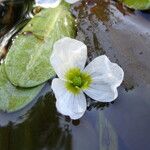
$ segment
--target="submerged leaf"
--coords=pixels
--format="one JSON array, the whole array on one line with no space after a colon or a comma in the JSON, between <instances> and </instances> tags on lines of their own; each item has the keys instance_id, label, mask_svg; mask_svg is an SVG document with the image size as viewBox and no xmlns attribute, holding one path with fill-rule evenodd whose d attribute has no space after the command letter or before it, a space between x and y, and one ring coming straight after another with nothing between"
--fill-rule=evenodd
<instances>
[{"instance_id":1,"label":"submerged leaf","mask_svg":"<svg viewBox=\"0 0 150 150\"><path fill-rule=\"evenodd\" d=\"M130 8L132 8L138 10L145 10L150 9L150 0L122 0L122 2Z\"/></svg>"},{"instance_id":2,"label":"submerged leaf","mask_svg":"<svg viewBox=\"0 0 150 150\"><path fill-rule=\"evenodd\" d=\"M12 83L13 84L20 87L33 87L38 85L46 81L52 77L55 73L50 64L50 56L54 42L61 38L65 36L73 37L75 32L75 26L74 19L66 5L61 4L60 6L54 9L45 9L43 10L32 19L22 31L16 39L9 52L6 59L5 67L6 73L9 79Z\"/></svg>"},{"instance_id":3,"label":"submerged leaf","mask_svg":"<svg viewBox=\"0 0 150 150\"><path fill-rule=\"evenodd\" d=\"M5 71L4 65L1 65L0 68L0 110L10 112L18 110L24 107L25 106L34 99L41 90L43 87L43 85L41 85L37 87L28 89L18 88L12 85L8 79L7 78Z\"/></svg>"}]
</instances>

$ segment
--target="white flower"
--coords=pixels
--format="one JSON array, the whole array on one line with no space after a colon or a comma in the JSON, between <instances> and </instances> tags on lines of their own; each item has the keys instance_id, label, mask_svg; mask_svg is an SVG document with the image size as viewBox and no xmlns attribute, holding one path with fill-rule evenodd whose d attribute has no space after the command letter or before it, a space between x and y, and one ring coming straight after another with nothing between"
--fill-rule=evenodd
<instances>
[{"instance_id":1,"label":"white flower","mask_svg":"<svg viewBox=\"0 0 150 150\"><path fill-rule=\"evenodd\" d=\"M73 119L78 119L83 116L86 110L87 106L86 99L84 93L93 99L102 102L110 102L116 99L118 95L117 88L121 84L123 80L124 74L123 70L116 64L111 62L105 55L100 56L96 58L90 63L85 67L87 56L87 48L85 44L81 42L70 38L66 37L59 40L55 43L53 48L53 52L51 56L50 61L53 67L59 78L53 79L52 84L52 89L54 92L56 99L56 105L57 109L61 114L69 116Z\"/></svg>"},{"instance_id":2,"label":"white flower","mask_svg":"<svg viewBox=\"0 0 150 150\"><path fill-rule=\"evenodd\" d=\"M35 0L36 4L36 6L39 6L45 8L54 8L58 6L60 4L61 0ZM67 2L71 4L72 4L76 2L80 0L64 0Z\"/></svg>"}]
</instances>

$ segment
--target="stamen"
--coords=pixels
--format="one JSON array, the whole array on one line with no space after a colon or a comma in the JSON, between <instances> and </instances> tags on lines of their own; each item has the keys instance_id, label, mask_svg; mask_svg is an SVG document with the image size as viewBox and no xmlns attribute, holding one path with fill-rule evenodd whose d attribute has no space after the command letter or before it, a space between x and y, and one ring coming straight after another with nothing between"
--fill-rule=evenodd
<instances>
[{"instance_id":1,"label":"stamen","mask_svg":"<svg viewBox=\"0 0 150 150\"><path fill-rule=\"evenodd\" d=\"M92 81L92 80L91 76L87 73L82 71L78 68L73 68L71 69L67 72L65 76L66 80L66 84L65 84L68 91L72 92L73 94L77 94L81 92L81 90L88 89Z\"/></svg>"}]
</instances>

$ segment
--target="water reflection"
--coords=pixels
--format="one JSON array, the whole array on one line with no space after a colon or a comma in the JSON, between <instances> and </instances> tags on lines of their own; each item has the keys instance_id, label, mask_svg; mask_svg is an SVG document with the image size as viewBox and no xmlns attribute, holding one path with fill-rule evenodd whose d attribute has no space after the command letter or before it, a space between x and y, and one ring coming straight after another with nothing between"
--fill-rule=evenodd
<instances>
[{"instance_id":1,"label":"water reflection","mask_svg":"<svg viewBox=\"0 0 150 150\"><path fill-rule=\"evenodd\" d=\"M30 18L30 12L32 8L32 5L33 1L31 0L4 0L0 1L0 60L5 57L6 54L8 50L9 44L11 43L10 39L27 23Z\"/></svg>"},{"instance_id":2,"label":"water reflection","mask_svg":"<svg viewBox=\"0 0 150 150\"><path fill-rule=\"evenodd\" d=\"M71 142L72 137L70 133L69 129L65 123L66 122L60 123L61 117L60 118L56 111L54 98L51 93L47 91L46 95L38 99L38 102L34 108L26 114L26 119L21 120L25 122L23 122L18 124L11 122L10 121L6 127L4 127L0 128L0 140L2 141L0 144L0 149L7 149L8 145L13 150L20 150L20 149L24 150L28 149L29 150L38 149L42 150L43 149L47 150L48 149L62 149L66 150L71 149ZM5 137L5 140L2 138Z\"/></svg>"},{"instance_id":3,"label":"water reflection","mask_svg":"<svg viewBox=\"0 0 150 150\"><path fill-rule=\"evenodd\" d=\"M72 11L77 18L78 26L78 32L77 39L78 39L86 43L88 47L88 55L90 60L101 54L107 54L111 60L120 64L125 71L125 80L123 86L119 90L119 97L113 104L95 103L88 99L90 104L86 113L80 121L75 122L57 113L55 106L55 99L53 94L51 93L50 84L48 83L38 97L28 106L22 110L13 114L0 113L0 149L23 150L52 150L62 149L69 150L117 150L149 150L150 144L149 145L150 134L149 130L150 116L149 118L150 105L149 101L150 95L150 79L149 74L150 70L149 66L150 62L149 58L150 54L149 50L150 44L149 19L149 14L142 13L131 11L117 3L113 1L97 0L85 0L74 5L73 4Z\"/></svg>"},{"instance_id":4,"label":"water reflection","mask_svg":"<svg viewBox=\"0 0 150 150\"><path fill-rule=\"evenodd\" d=\"M8 146L12 150L20 150L20 148L23 150L29 149L28 150L38 149L41 150L61 150L59 149L69 150L76 149L74 150L83 149L92 149L96 150L99 149L99 138L98 140L99 132L98 132L99 125L95 123L99 121L99 116L96 110L91 111L87 111L85 115L81 120L73 121L61 115L56 111L54 95L51 93L50 84L47 84L39 96L38 103L36 99L36 105L30 104L25 108L26 112L23 117L17 116L21 114L25 111L24 109L16 112L16 118L11 117L6 119L11 119L7 123L0 128L0 140L3 142L0 142L0 149L7 149ZM2 125L2 118L0 118L0 122Z\"/></svg>"},{"instance_id":5,"label":"water reflection","mask_svg":"<svg viewBox=\"0 0 150 150\"><path fill-rule=\"evenodd\" d=\"M92 59L98 55L105 53L109 56L112 61L116 62L121 65L125 72L125 78L124 83L122 88L119 88L119 96L117 100L111 105L103 110L106 122L108 121L111 127L111 133L108 128L104 131L99 128L100 132L100 136L103 132L104 135L99 137L101 146L100 149L109 149L110 144L112 148L122 150L132 150L134 149L139 150L143 149L145 150L149 150L150 144L149 145L150 133L148 127L149 122L150 124L150 119L148 115L150 110L149 101L150 95L149 91L150 83L150 78L149 74L150 70L149 66L150 62L149 60L150 53L149 49L150 45L150 23L148 18L150 15L147 13L130 11L126 8L120 7L119 8L117 3L110 1L109 2L105 1L93 0L98 5L92 7L84 6L92 11L87 10L82 13L83 10L77 5L74 12L78 19L78 39L80 39L88 45L88 49L90 58ZM102 10L105 15L101 14ZM100 127L104 124L101 122ZM111 136L114 136L111 141ZM77 15L81 13L84 15ZM103 8L108 10L104 11ZM105 142L103 147L103 141Z\"/></svg>"},{"instance_id":6,"label":"water reflection","mask_svg":"<svg viewBox=\"0 0 150 150\"><path fill-rule=\"evenodd\" d=\"M32 1L28 0L24 1L26 0L3 0L1 1L0 2L0 15L1 19L0 20L0 37L1 37L13 27L15 23L16 24L19 20L25 19L24 18L28 12L31 8Z\"/></svg>"},{"instance_id":7,"label":"water reflection","mask_svg":"<svg viewBox=\"0 0 150 150\"><path fill-rule=\"evenodd\" d=\"M118 137L116 133L116 132L111 124L106 118L103 113L104 112L100 112L99 115L99 137L100 141L99 142L100 146L100 150L118 150Z\"/></svg>"}]
</instances>

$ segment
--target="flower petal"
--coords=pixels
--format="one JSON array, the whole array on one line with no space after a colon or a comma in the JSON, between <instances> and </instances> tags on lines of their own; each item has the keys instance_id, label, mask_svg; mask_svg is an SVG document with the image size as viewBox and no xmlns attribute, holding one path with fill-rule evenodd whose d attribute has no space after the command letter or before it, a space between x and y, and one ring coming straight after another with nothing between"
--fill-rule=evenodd
<instances>
[{"instance_id":1,"label":"flower petal","mask_svg":"<svg viewBox=\"0 0 150 150\"><path fill-rule=\"evenodd\" d=\"M36 6L39 6L45 8L54 8L58 6L60 4L61 0L35 0L36 4Z\"/></svg>"},{"instance_id":2,"label":"flower petal","mask_svg":"<svg viewBox=\"0 0 150 150\"><path fill-rule=\"evenodd\" d=\"M87 105L86 104L86 100L85 96L82 91L80 94L76 95L73 94L67 91L67 89L65 87L65 82L59 79L54 79L52 82L52 90L54 91L56 99L57 99L56 101L56 105L57 109L61 114L66 115L71 117L71 119L78 119L82 117L86 110Z\"/></svg>"},{"instance_id":3,"label":"flower petal","mask_svg":"<svg viewBox=\"0 0 150 150\"><path fill-rule=\"evenodd\" d=\"M50 61L56 73L60 78L64 78L65 73L70 69L72 68L76 68L76 67L81 69L82 71L84 67L86 62L87 56L87 48L85 44L80 41L66 37L59 40L54 44L53 51L51 56Z\"/></svg>"},{"instance_id":4,"label":"flower petal","mask_svg":"<svg viewBox=\"0 0 150 150\"><path fill-rule=\"evenodd\" d=\"M93 80L91 86L90 84L90 88L84 91L86 94L95 100L101 101L104 102L108 102L112 101L117 98L118 95L117 88L122 82L124 77L124 73L121 67L120 68L117 64L110 62L110 61L107 56L103 55L96 58L86 67L84 71L90 74Z\"/></svg>"},{"instance_id":5,"label":"flower petal","mask_svg":"<svg viewBox=\"0 0 150 150\"><path fill-rule=\"evenodd\" d=\"M116 99L118 96L117 88L112 86L112 88L110 85L104 84L92 83L89 89L85 90L84 92L90 97L95 100L102 102L110 102Z\"/></svg>"},{"instance_id":6,"label":"flower petal","mask_svg":"<svg viewBox=\"0 0 150 150\"><path fill-rule=\"evenodd\" d=\"M78 2L80 0L64 0L67 2L71 4Z\"/></svg>"}]
</instances>

